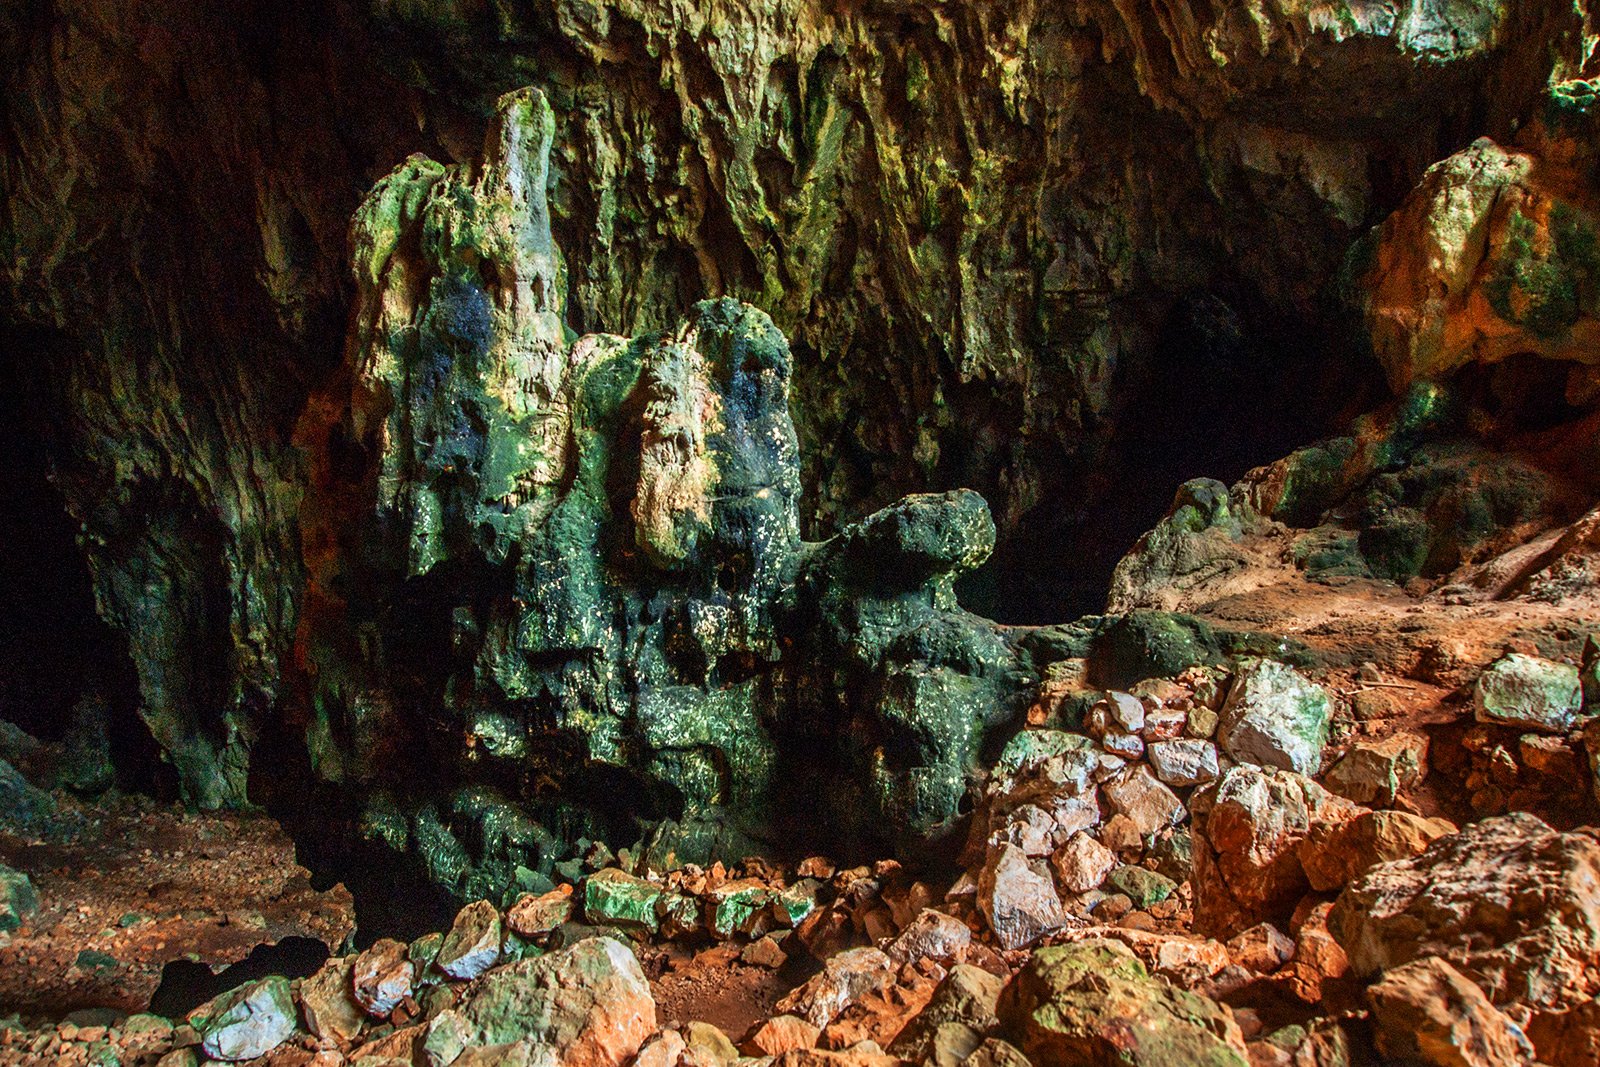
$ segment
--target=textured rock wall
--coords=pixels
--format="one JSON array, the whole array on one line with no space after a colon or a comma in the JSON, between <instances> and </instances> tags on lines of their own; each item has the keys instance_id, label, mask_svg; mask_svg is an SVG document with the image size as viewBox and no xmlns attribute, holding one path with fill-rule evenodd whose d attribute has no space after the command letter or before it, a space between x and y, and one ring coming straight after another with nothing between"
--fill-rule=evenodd
<instances>
[{"instance_id":1,"label":"textured rock wall","mask_svg":"<svg viewBox=\"0 0 1600 1067\"><path fill-rule=\"evenodd\" d=\"M1277 456L1360 398L1371 367L1326 293L1352 240L1401 201L1431 163L1483 135L1509 145L1548 80L1584 73L1587 14L1562 2L1259 5L1248 8L1110 3L829 6L812 3L271 6L30 0L5 11L1 206L9 373L27 383L54 481L79 527L99 611L126 639L144 718L197 804L241 803L254 752L297 753L321 780L368 781L399 752L516 766L495 788L530 797L549 768L520 758L502 705L541 715L638 781L658 780L645 750L624 745L640 684L596 670L601 661L701 694L752 685L776 652L772 590L790 577L806 590L789 663L847 696L797 723L861 732L841 750L901 759L874 811L895 811L912 777L945 799L967 744L925 724L921 707L995 706L961 680L1006 675L1005 641L954 608L948 578L984 553L943 555L902 534L952 524L977 546L965 496L869 520L814 557L797 546L913 491L976 487L994 507L1003 597L978 584L978 600L1030 618L1074 607L1183 479ZM667 584L689 658L605 646L627 634L670 645L654 593ZM712 334L781 357L782 373L729 371L704 317L726 315ZM1553 256L1536 249L1537 270L1504 288L1513 315L1572 316L1522 308ZM527 121L495 125L494 101L529 84L524 100ZM667 776L727 791L726 771L696 767ZM415 808L403 805L374 832L416 835ZM418 773L486 782L501 774L423 763ZM452 800L483 828L494 805L475 794ZM675 794L620 802L626 811L675 811ZM719 295L747 300L755 312L690 311ZM732 709L696 712L706 722L745 721ZM599 573L621 552L631 573ZM910 747L876 743L902 729Z\"/></svg>"}]
</instances>

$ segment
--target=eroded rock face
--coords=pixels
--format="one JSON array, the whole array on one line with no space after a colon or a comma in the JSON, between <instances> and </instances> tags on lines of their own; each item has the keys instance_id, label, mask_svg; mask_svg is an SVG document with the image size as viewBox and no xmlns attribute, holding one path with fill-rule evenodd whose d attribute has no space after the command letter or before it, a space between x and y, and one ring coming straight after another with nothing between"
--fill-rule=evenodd
<instances>
[{"instance_id":1,"label":"eroded rock face","mask_svg":"<svg viewBox=\"0 0 1600 1067\"><path fill-rule=\"evenodd\" d=\"M1172 484L1132 442L1159 427L1186 451L1233 448L1281 408L1284 447L1306 434L1306 384L1279 357L1346 385L1359 364L1300 344L1324 323L1315 300L1354 236L1392 206L1441 150L1482 132L1502 142L1552 71L1564 77L1583 62L1584 9L1550 0L1487 4L1181 6L1167 15L1097 0L1048 11L1031 2L840 11L822 4L715 4L690 18L665 3L600 8L554 0L483 18L475 4L340 4L325 18L244 19L213 1L49 0L5 13L5 97L34 103L6 117L14 164L0 174L8 325L18 324L16 378L82 541L100 612L127 640L138 705L195 803L241 804L254 748L279 721L340 717L300 698L299 671L336 673L293 652L306 616L359 593L305 582L353 547L298 528L308 479L292 430L311 397L341 397L340 351L351 302L345 229L365 187L413 150L430 152L389 178L384 211L427 214L421 201L449 188L477 205L427 242L437 258L401 306L360 316L363 330L403 322L466 352L485 340L501 366L415 379L432 399L395 416L417 422L391 440L388 544L423 601L436 565L460 562L430 508L456 506L495 555L554 499L568 382L607 350L569 351L557 327L669 333L698 298L725 293L758 305L794 342L808 519L829 530L915 490L976 485L996 502L1002 563L1033 582L1006 587L1035 616L1066 594L1098 595L1099 576L1030 561L1062 542L1109 557L1142 528ZM445 169L474 161L496 97L535 81L553 101L555 199L540 204L545 165L445 177ZM668 562L701 523L703 459L692 432L678 443L657 423L641 551ZM489 478L457 484L451 406L478 434L526 436L538 455L497 451ZM550 242L482 207L509 189L526 189L569 253L564 271ZM370 678L324 678L311 688L337 688L358 732L381 730L383 694ZM517 273L472 281L469 259L480 237L522 264ZM354 443L394 413L373 416L334 465L380 463ZM362 271L382 269L382 245L367 244Z\"/></svg>"},{"instance_id":2,"label":"eroded rock face","mask_svg":"<svg viewBox=\"0 0 1600 1067\"><path fill-rule=\"evenodd\" d=\"M635 339L562 335L562 261L550 237L546 188L554 118L544 95L532 89L505 96L477 168L410 159L378 184L357 214L353 232L359 297L346 379L314 403L299 435L317 461L304 518L312 574L301 648L318 681L309 737L315 772L338 788L367 795L364 833L422 858L430 878L463 895L495 895L520 868L548 875L572 836L611 837L637 817L662 826L645 846L659 862L747 850L786 802L817 804L840 833L920 841L952 819L985 736L1015 719L1030 676L1001 629L958 608L951 583L992 551L995 527L976 493L912 496L815 547L799 539L799 459L789 412L790 348L765 314L729 300L704 303L675 331Z\"/></svg>"}]
</instances>

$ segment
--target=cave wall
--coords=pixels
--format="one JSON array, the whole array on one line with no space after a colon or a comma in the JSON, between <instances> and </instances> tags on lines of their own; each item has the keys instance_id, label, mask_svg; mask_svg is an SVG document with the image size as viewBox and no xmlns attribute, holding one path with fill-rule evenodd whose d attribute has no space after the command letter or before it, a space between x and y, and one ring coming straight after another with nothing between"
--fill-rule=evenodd
<instances>
[{"instance_id":1,"label":"cave wall","mask_svg":"<svg viewBox=\"0 0 1600 1067\"><path fill-rule=\"evenodd\" d=\"M1379 393L1382 375L1329 291L1351 242L1398 205L1432 163L1484 135L1509 140L1550 79L1582 74L1589 44L1586 8L1552 1L1203 5L980 3L389 3L320 5L26 0L1 14L0 213L10 365L31 381L51 480L76 525L99 613L127 642L145 719L196 804L242 803L254 747L300 737L316 716L314 672L297 640L322 517L307 505L308 472L330 459L295 443L310 397L338 395L355 295L348 222L372 185L413 152L471 169L502 93L537 85L552 105L547 214L565 266L553 279L563 332L635 335L671 327L705 296L748 300L791 340L803 534L817 539L909 492L972 487L989 499L999 536L992 571L969 578L972 603L1020 621L1060 618L1092 605L1122 549L1160 514L1178 480L1201 473L1229 476L1328 429Z\"/></svg>"}]
</instances>

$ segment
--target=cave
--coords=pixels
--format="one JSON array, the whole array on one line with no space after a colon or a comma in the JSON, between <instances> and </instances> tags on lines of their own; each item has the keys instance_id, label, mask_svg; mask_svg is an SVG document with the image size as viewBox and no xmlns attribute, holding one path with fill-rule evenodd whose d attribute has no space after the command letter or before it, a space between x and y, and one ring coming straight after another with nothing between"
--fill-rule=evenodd
<instances>
[{"instance_id":1,"label":"cave","mask_svg":"<svg viewBox=\"0 0 1600 1067\"><path fill-rule=\"evenodd\" d=\"M945 2L708 5L257 0L23 0L0 15L0 1063L4 1064L812 1067L1580 1065L1600 1056L1600 227L1600 73L1588 0L1293 4Z\"/></svg>"}]
</instances>

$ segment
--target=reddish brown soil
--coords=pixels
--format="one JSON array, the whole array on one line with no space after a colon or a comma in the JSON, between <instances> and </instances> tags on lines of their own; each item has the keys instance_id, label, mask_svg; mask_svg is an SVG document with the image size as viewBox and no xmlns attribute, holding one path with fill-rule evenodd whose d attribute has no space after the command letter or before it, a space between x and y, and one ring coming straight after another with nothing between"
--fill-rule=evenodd
<instances>
[{"instance_id":1,"label":"reddish brown soil","mask_svg":"<svg viewBox=\"0 0 1600 1067\"><path fill-rule=\"evenodd\" d=\"M311 887L308 873L296 864L293 845L278 824L265 816L233 813L195 814L132 800L82 810L63 798L63 822L82 826L65 844L0 835L0 861L29 874L39 894L42 910L15 933L0 936L0 1013L57 1017L79 1008L104 1007L130 1012L145 1010L168 962L189 958L218 970L247 956L255 947L291 936L314 938L336 948L354 928L353 901L341 885L320 894Z\"/></svg>"}]
</instances>

